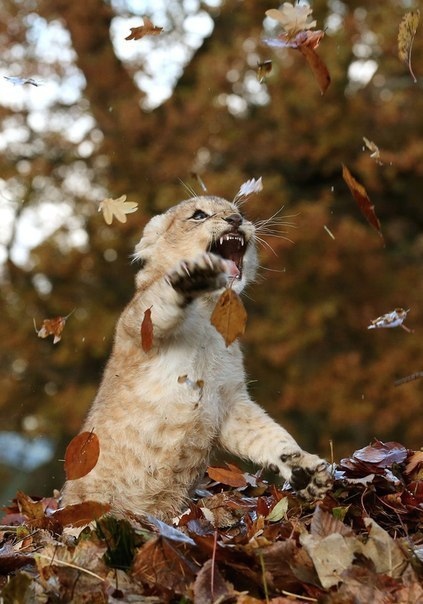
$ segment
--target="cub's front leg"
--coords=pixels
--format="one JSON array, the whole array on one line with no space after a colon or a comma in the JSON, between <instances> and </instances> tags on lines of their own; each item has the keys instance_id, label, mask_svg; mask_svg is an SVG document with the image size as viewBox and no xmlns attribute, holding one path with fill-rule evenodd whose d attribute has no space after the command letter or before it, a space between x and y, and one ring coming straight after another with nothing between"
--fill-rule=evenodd
<instances>
[{"instance_id":1,"label":"cub's front leg","mask_svg":"<svg viewBox=\"0 0 423 604\"><path fill-rule=\"evenodd\" d=\"M246 397L234 404L222 428L220 439L222 446L231 452L243 458L249 459L257 464L268 468L288 481L297 493L306 500L321 498L331 486L333 481L329 469L329 464L318 456L304 451L289 433L270 418L262 408Z\"/></svg>"}]
</instances>

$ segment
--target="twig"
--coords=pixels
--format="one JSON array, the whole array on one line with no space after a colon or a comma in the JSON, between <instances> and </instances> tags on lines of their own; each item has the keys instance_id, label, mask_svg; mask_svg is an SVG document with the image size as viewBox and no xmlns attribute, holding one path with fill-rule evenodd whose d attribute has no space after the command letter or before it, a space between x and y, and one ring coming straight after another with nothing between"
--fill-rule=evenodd
<instances>
[{"instance_id":1,"label":"twig","mask_svg":"<svg viewBox=\"0 0 423 604\"><path fill-rule=\"evenodd\" d=\"M102 582L106 582L106 579L87 569L78 566L71 563L66 562L59 559L54 560L54 564L58 564L64 566L72 568L90 575L95 578ZM40 553L37 553L34 555L49 561L51 564L52 560L51 557L45 555Z\"/></svg>"},{"instance_id":2,"label":"twig","mask_svg":"<svg viewBox=\"0 0 423 604\"><path fill-rule=\"evenodd\" d=\"M318 600L316 598L304 596L292 593L285 590L281 590L283 595L292 596L298 599L311 602L318 602Z\"/></svg>"},{"instance_id":3,"label":"twig","mask_svg":"<svg viewBox=\"0 0 423 604\"><path fill-rule=\"evenodd\" d=\"M270 600L269 599L268 587L267 582L265 571L265 568L263 556L262 552L260 552L259 555L260 562L261 566L262 574L263 586L265 595L266 603L269 604Z\"/></svg>"},{"instance_id":4,"label":"twig","mask_svg":"<svg viewBox=\"0 0 423 604\"><path fill-rule=\"evenodd\" d=\"M211 591L212 597L214 600L214 589L215 569L215 561L217 545L217 529L215 529L213 547L212 558L211 563L212 561L211 574Z\"/></svg>"}]
</instances>

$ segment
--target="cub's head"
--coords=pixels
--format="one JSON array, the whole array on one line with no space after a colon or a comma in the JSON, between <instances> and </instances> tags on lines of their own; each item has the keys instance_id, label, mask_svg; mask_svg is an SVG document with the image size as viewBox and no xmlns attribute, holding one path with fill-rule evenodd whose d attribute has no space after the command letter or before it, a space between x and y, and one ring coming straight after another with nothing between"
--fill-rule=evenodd
<instances>
[{"instance_id":1,"label":"cub's head","mask_svg":"<svg viewBox=\"0 0 423 604\"><path fill-rule=\"evenodd\" d=\"M142 269L137 278L138 286L146 279L165 274L171 270L182 260L192 259L204 252L208 251L234 263L234 274L238 273L233 286L235 290L241 291L247 282L254 278L257 262L254 225L243 216L237 206L222 198L211 196L199 196L182 202L163 213L152 218L145 227L142 237L135 249L135 259L141 261Z\"/></svg>"}]
</instances>

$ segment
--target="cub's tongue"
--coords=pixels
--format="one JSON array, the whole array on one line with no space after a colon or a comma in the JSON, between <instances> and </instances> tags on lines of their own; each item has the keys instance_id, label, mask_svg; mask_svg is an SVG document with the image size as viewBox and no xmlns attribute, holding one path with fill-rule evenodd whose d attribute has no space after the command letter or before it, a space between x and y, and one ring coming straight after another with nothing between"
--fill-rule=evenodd
<instances>
[{"instance_id":1,"label":"cub's tongue","mask_svg":"<svg viewBox=\"0 0 423 604\"><path fill-rule=\"evenodd\" d=\"M226 259L224 260L226 267L226 271L229 276L233 278L236 278L240 276L240 272L235 262L231 260Z\"/></svg>"}]
</instances>

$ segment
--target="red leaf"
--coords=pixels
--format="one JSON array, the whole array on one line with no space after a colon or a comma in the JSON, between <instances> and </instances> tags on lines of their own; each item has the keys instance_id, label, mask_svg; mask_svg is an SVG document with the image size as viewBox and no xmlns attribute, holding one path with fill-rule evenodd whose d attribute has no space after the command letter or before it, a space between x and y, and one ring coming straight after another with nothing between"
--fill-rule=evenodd
<instances>
[{"instance_id":1,"label":"red leaf","mask_svg":"<svg viewBox=\"0 0 423 604\"><path fill-rule=\"evenodd\" d=\"M99 439L94 432L82 432L72 439L67 448L65 454L65 462L64 467L67 480L72 480L80 478L89 473L95 466L99 457L100 449Z\"/></svg>"},{"instance_id":2,"label":"red leaf","mask_svg":"<svg viewBox=\"0 0 423 604\"><path fill-rule=\"evenodd\" d=\"M247 486L247 482L243 472L239 469L232 465L226 468L220 467L207 467L207 473L211 479L221 483L227 485L237 488Z\"/></svg>"},{"instance_id":3,"label":"red leaf","mask_svg":"<svg viewBox=\"0 0 423 604\"><path fill-rule=\"evenodd\" d=\"M312 45L304 44L298 45L298 50L303 54L312 70L320 89L322 96L329 86L331 81L330 75L328 70L325 64L319 56L315 51Z\"/></svg>"},{"instance_id":4,"label":"red leaf","mask_svg":"<svg viewBox=\"0 0 423 604\"><path fill-rule=\"evenodd\" d=\"M144 352L148 352L152 348L153 342L153 326L151 318L151 307L145 310L141 328L141 345Z\"/></svg>"},{"instance_id":5,"label":"red leaf","mask_svg":"<svg viewBox=\"0 0 423 604\"><path fill-rule=\"evenodd\" d=\"M365 189L352 175L347 167L343 163L342 168L342 175L352 195L356 201L362 213L370 224L379 234L383 238L380 222L374 210L374 206L371 202Z\"/></svg>"},{"instance_id":6,"label":"red leaf","mask_svg":"<svg viewBox=\"0 0 423 604\"><path fill-rule=\"evenodd\" d=\"M106 503L102 503L94 501L84 501L84 502L67 506L57 510L50 516L62 526L70 525L76 527L83 526L105 514L110 511L110 505Z\"/></svg>"}]
</instances>

